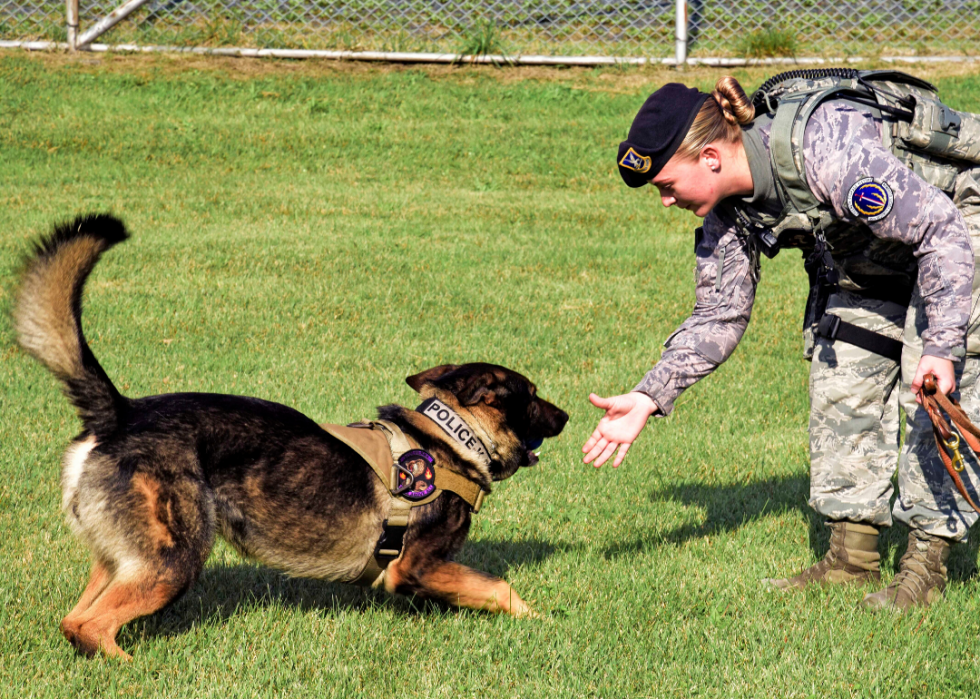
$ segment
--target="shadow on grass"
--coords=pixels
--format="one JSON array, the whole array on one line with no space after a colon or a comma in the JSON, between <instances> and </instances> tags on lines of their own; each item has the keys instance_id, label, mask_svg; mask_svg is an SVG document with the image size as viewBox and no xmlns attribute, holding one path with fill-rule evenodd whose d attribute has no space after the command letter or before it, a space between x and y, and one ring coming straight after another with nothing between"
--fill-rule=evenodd
<instances>
[{"instance_id":1,"label":"shadow on grass","mask_svg":"<svg viewBox=\"0 0 980 699\"><path fill-rule=\"evenodd\" d=\"M340 612L359 612L383 606L389 607L400 616L415 616L428 613L447 613L455 608L440 602L392 595L348 584L301 578L292 578L274 569L243 560L240 564L207 567L198 581L184 596L159 613L134 622L123 630L121 641L124 646L139 638L177 636L203 622L222 623L238 614L260 607L283 607L307 612L316 610L328 615ZM463 564L503 578L512 567L536 564L552 556L561 548L544 541L534 539L519 541L487 541L467 542L457 560Z\"/></svg>"},{"instance_id":2,"label":"shadow on grass","mask_svg":"<svg viewBox=\"0 0 980 699\"><path fill-rule=\"evenodd\" d=\"M712 485L682 484L655 490L650 495L651 500L674 502L703 507L708 511L701 524L686 524L671 530L645 535L639 535L630 540L618 542L605 549L604 556L608 559L631 555L667 544L680 544L688 540L736 530L744 524L772 515L795 510L809 521L809 543L816 560L823 557L829 547L830 530L824 524L825 520L808 506L809 478L805 475L794 475L741 484ZM882 531L879 546L884 570L897 570L899 562L907 547L908 528L896 522L893 526ZM966 545L954 546L948 564L950 580L965 581L977 576L978 535Z\"/></svg>"},{"instance_id":3,"label":"shadow on grass","mask_svg":"<svg viewBox=\"0 0 980 699\"><path fill-rule=\"evenodd\" d=\"M631 540L617 543L607 549L604 556L612 558L641 552L648 548L671 544L680 544L692 538L700 538L721 532L734 531L744 524L770 515L795 510L811 518L811 543L815 544L812 534L815 528L820 526L820 519L805 504L809 493L809 481L805 475L772 478L762 481L721 485L681 484L654 490L650 496L650 500L674 502L706 508L706 518L699 524L686 524L671 530L657 532L646 536L640 535Z\"/></svg>"}]
</instances>

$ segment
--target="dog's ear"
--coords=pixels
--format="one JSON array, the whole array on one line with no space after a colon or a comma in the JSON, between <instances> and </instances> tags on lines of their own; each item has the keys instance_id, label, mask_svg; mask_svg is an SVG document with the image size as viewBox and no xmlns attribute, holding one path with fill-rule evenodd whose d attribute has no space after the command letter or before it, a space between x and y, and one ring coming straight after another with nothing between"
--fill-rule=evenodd
<instances>
[{"instance_id":1,"label":"dog's ear","mask_svg":"<svg viewBox=\"0 0 980 699\"><path fill-rule=\"evenodd\" d=\"M458 368L458 365L447 364L431 368L415 375L410 376L406 378L406 383L413 389L420 393L422 386L426 383L433 383L442 377Z\"/></svg>"},{"instance_id":2,"label":"dog's ear","mask_svg":"<svg viewBox=\"0 0 980 699\"><path fill-rule=\"evenodd\" d=\"M481 401L488 405L495 405L497 402L497 396L493 390L492 381L492 377L485 374L481 374L472 378L456 395L456 396L462 406L471 406Z\"/></svg>"}]
</instances>

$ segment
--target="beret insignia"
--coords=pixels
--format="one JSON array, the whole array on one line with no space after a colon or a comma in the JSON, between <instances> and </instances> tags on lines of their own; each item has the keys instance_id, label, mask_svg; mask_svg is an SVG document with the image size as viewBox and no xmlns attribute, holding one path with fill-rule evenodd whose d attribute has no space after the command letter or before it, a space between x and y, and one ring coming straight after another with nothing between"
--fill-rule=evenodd
<instances>
[{"instance_id":1,"label":"beret insignia","mask_svg":"<svg viewBox=\"0 0 980 699\"><path fill-rule=\"evenodd\" d=\"M847 202L848 209L853 216L861 218L869 222L876 222L886 217L890 212L894 203L894 196L889 186L884 182L875 180L872 176L857 181L849 190Z\"/></svg>"},{"instance_id":2,"label":"beret insignia","mask_svg":"<svg viewBox=\"0 0 980 699\"><path fill-rule=\"evenodd\" d=\"M651 157L639 155L631 146L618 163L623 167L641 173L645 173L650 170L652 163Z\"/></svg>"}]
</instances>

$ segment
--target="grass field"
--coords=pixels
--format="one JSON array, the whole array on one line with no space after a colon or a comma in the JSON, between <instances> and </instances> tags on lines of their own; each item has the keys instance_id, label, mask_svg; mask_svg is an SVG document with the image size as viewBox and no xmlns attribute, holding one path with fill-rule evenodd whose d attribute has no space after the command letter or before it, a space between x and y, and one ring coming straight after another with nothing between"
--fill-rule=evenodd
<instances>
[{"instance_id":1,"label":"grass field","mask_svg":"<svg viewBox=\"0 0 980 699\"><path fill-rule=\"evenodd\" d=\"M186 390L244 393L287 403L322 421L349 422L390 401L415 406L405 376L439 363L484 359L520 370L572 416L563 436L544 445L541 464L497 486L475 523L460 561L505 577L544 617L521 622L319 581L291 579L245 561L220 542L200 582L173 607L123 628L119 643L136 658L132 664L77 658L57 629L88 577L88 558L60 515L59 457L80 425L50 375L17 348L6 314L0 325L0 689L3 696L342 697L975 697L980 691L980 597L976 544L955 549L946 602L905 616L870 615L855 608L864 590L817 590L783 596L765 593L759 579L795 572L824 554L828 536L807 506L806 365L800 358L799 323L806 291L802 266L792 250L765 264L753 321L737 353L713 376L684 395L672 417L651 424L620 469L583 467L579 448L599 418L586 394L628 391L658 356L660 344L693 307L692 216L662 208L652 191L629 191L614 170L613 153L643 97L677 75L669 72L418 69L153 58L0 55L0 306L9 311L20 256L53 222L81 212L111 211L125 219L135 237L106 256L87 287L85 325L94 351L121 390L131 396ZM980 112L980 75L932 68L944 96L956 108ZM883 568L888 579L904 549L905 529L894 526L883 538ZM694 70L683 78L706 89L718 74ZM766 76L755 70L735 75L752 87Z\"/></svg>"}]
</instances>

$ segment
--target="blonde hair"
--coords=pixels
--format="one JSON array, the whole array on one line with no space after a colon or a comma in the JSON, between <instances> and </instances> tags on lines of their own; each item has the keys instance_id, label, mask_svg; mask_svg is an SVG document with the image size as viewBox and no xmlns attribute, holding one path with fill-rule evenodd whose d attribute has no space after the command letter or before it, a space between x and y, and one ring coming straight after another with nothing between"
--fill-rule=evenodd
<instances>
[{"instance_id":1,"label":"blonde hair","mask_svg":"<svg viewBox=\"0 0 980 699\"><path fill-rule=\"evenodd\" d=\"M675 153L675 157L688 160L696 160L705 146L716 141L735 143L741 142L741 125L751 122L755 116L755 108L736 79L731 76L724 76L718 80L710 98L705 101L695 118L687 134Z\"/></svg>"}]
</instances>

